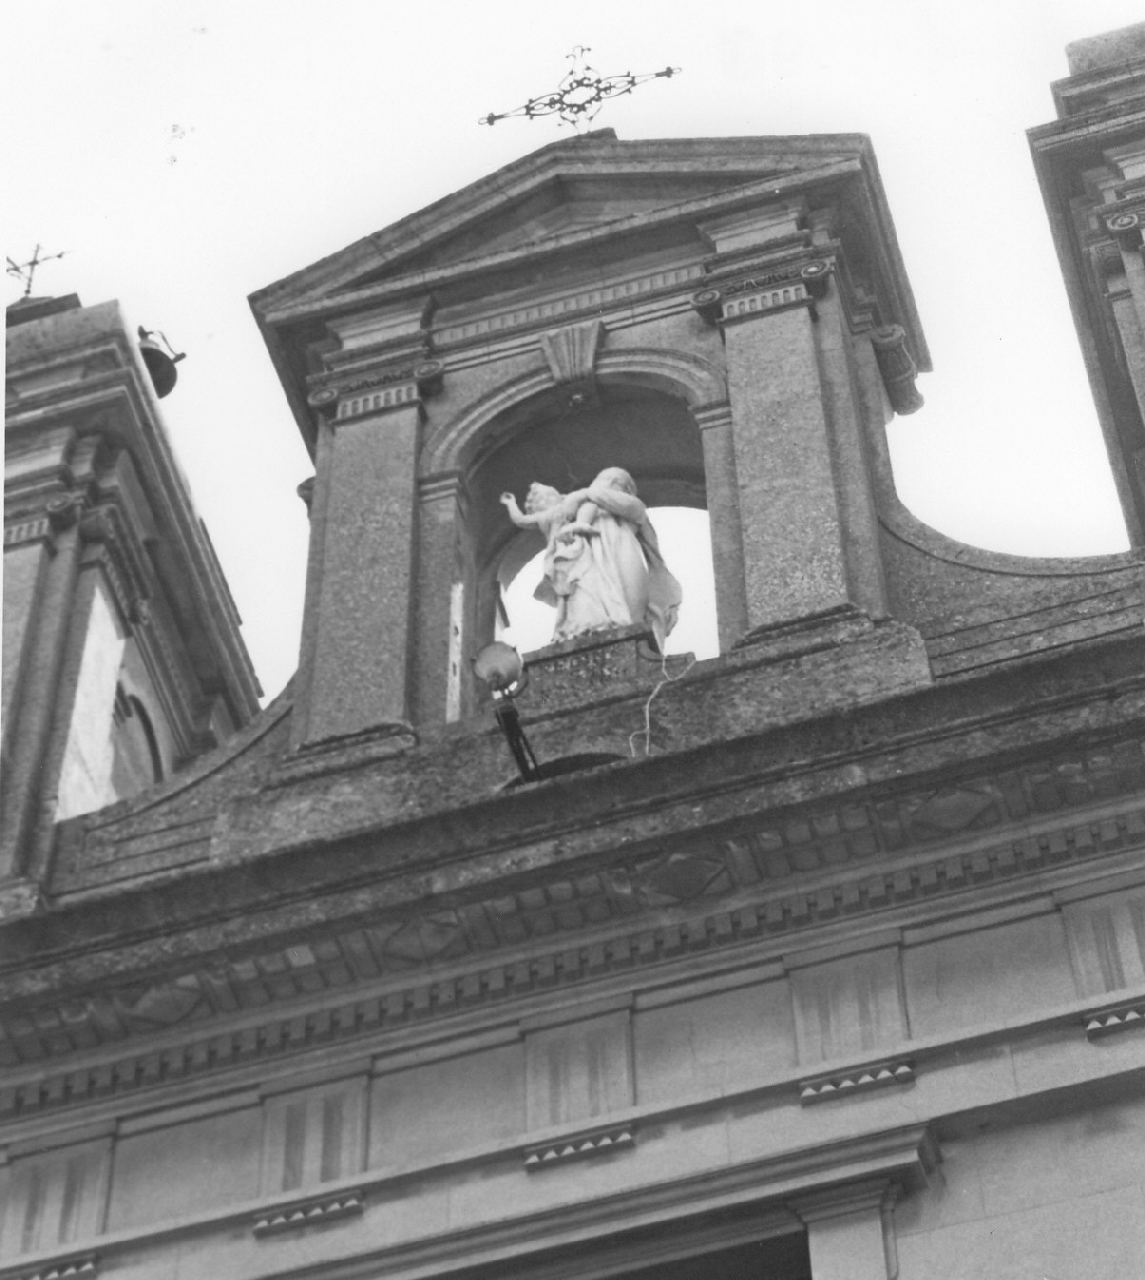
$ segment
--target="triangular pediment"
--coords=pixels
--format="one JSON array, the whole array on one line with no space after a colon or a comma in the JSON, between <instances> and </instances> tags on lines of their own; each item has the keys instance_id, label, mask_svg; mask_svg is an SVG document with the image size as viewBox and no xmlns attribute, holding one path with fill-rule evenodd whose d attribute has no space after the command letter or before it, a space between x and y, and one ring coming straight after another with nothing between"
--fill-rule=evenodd
<instances>
[{"instance_id":1,"label":"triangular pediment","mask_svg":"<svg viewBox=\"0 0 1145 1280\"><path fill-rule=\"evenodd\" d=\"M777 198L844 166L857 166L870 145L859 135L769 138L692 139L620 142L609 129L547 146L256 294L251 303L264 316L338 299L392 280L430 271L436 279L459 265L493 264L566 243L571 248L588 237L625 234L651 223L664 224L675 216L693 221L739 200L758 199L773 185Z\"/></svg>"}]
</instances>

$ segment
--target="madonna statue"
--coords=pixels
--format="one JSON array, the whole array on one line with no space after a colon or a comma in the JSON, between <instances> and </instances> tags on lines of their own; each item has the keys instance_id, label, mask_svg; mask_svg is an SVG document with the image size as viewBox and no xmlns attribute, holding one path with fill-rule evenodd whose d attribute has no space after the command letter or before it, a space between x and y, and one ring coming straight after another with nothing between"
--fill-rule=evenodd
<instances>
[{"instance_id":1,"label":"madonna statue","mask_svg":"<svg viewBox=\"0 0 1145 1280\"><path fill-rule=\"evenodd\" d=\"M510 493L500 497L517 527L535 527L546 539L544 578L535 596L557 609L554 642L588 633L640 623L651 631L660 650L675 623L682 591L660 555L656 535L630 475L621 468L606 468L586 488L564 495L546 485L531 485L523 513Z\"/></svg>"}]
</instances>

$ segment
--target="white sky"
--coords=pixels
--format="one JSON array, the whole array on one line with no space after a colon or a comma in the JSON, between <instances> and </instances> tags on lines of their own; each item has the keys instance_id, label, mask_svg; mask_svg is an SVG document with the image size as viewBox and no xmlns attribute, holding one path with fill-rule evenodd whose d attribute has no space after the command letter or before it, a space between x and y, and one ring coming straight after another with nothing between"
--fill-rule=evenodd
<instances>
[{"instance_id":1,"label":"white sky","mask_svg":"<svg viewBox=\"0 0 1145 1280\"><path fill-rule=\"evenodd\" d=\"M1065 44L1145 17L1132 0L823 0L813 5L762 4L755 0L580 0L576 3L344 0L332 5L291 0L44 0L0 6L4 50L5 253L23 262L38 242L69 257L41 269L36 294L78 293L86 305L118 297L131 323L162 329L187 356L163 414L245 621L244 633L268 696L278 692L296 663L307 536L304 508L293 490L312 471L245 299L249 294L562 135L554 122L509 121L479 128L479 115L509 109L554 86L578 42L603 74L681 66L681 78L651 83L598 117L625 138L860 132L871 134L937 372L920 380L927 407L890 427L900 494L916 514L947 534L993 549L1032 554L1089 554L1123 550L1125 537L1024 134L1054 116L1048 83L1066 75ZM22 291L7 280L6 302Z\"/></svg>"}]
</instances>

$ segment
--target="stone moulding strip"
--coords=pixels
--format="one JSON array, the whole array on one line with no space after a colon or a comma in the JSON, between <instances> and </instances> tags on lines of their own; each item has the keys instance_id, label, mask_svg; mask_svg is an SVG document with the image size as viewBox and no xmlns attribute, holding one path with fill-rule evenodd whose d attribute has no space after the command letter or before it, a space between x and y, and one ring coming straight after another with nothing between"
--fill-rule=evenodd
<instances>
[{"instance_id":1,"label":"stone moulding strip","mask_svg":"<svg viewBox=\"0 0 1145 1280\"><path fill-rule=\"evenodd\" d=\"M253 1235L259 1239L296 1229L362 1215L364 1211L364 1195L360 1187L333 1194L316 1195L259 1213L254 1218L252 1228Z\"/></svg>"},{"instance_id":2,"label":"stone moulding strip","mask_svg":"<svg viewBox=\"0 0 1145 1280\"><path fill-rule=\"evenodd\" d=\"M635 1141L635 1127L629 1123L591 1129L550 1142L530 1145L525 1150L524 1165L529 1172L535 1172L579 1159L633 1148Z\"/></svg>"},{"instance_id":3,"label":"stone moulding strip","mask_svg":"<svg viewBox=\"0 0 1145 1280\"><path fill-rule=\"evenodd\" d=\"M849 1096L892 1085L911 1085L916 1077L914 1059L896 1058L861 1067L801 1081L799 1087L801 1105L808 1105Z\"/></svg>"},{"instance_id":4,"label":"stone moulding strip","mask_svg":"<svg viewBox=\"0 0 1145 1280\"><path fill-rule=\"evenodd\" d=\"M64 1070L0 1088L0 1116L10 1119L70 1104L85 1103L142 1088L170 1083L413 1024L537 992L643 968L670 960L784 936L813 925L828 924L994 882L1012 882L1014 875L1089 860L1111 851L1110 845L1136 844L1145 827L1145 814L1132 811L1078 828L1087 839L1066 840L1067 831L1035 834L905 867L889 868L837 886L820 886L653 927L628 935L560 947L547 955L510 959L485 969L428 980L406 988L274 1017L261 1025L221 1030L193 1042L145 1049L110 1062Z\"/></svg>"},{"instance_id":5,"label":"stone moulding strip","mask_svg":"<svg viewBox=\"0 0 1145 1280\"><path fill-rule=\"evenodd\" d=\"M35 1266L29 1269L9 1273L5 1280L84 1280L93 1280L99 1273L98 1255L90 1253Z\"/></svg>"},{"instance_id":6,"label":"stone moulding strip","mask_svg":"<svg viewBox=\"0 0 1145 1280\"><path fill-rule=\"evenodd\" d=\"M1145 1027L1145 996L1136 1000L1110 1005L1088 1012L1084 1016L1085 1033L1088 1040L1092 1042L1123 1031Z\"/></svg>"}]
</instances>

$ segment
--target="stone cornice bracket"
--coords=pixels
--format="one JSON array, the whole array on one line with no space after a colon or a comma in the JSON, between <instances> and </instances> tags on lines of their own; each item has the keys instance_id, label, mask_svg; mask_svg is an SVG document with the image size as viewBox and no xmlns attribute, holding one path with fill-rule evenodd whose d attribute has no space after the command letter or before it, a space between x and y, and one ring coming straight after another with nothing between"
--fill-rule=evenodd
<instances>
[{"instance_id":1,"label":"stone cornice bracket","mask_svg":"<svg viewBox=\"0 0 1145 1280\"><path fill-rule=\"evenodd\" d=\"M1090 246L1088 253L1091 268L1099 288L1110 297L1120 296L1129 292L1124 259L1121 250L1115 242L1107 240Z\"/></svg>"},{"instance_id":2,"label":"stone cornice bracket","mask_svg":"<svg viewBox=\"0 0 1145 1280\"><path fill-rule=\"evenodd\" d=\"M603 343L605 330L602 322L598 317L585 322L542 333L539 338L539 344L549 366L555 385L566 392L570 408L581 408L597 401L595 367L597 354Z\"/></svg>"},{"instance_id":3,"label":"stone cornice bracket","mask_svg":"<svg viewBox=\"0 0 1145 1280\"><path fill-rule=\"evenodd\" d=\"M306 508L308 517L311 514L316 478L315 476L310 476L299 484L296 488L296 492L298 496L303 502Z\"/></svg>"},{"instance_id":4,"label":"stone cornice bracket","mask_svg":"<svg viewBox=\"0 0 1145 1280\"><path fill-rule=\"evenodd\" d=\"M44 509L52 531L58 534L75 525L79 518L80 510L86 505L82 495L69 494L59 496L48 501Z\"/></svg>"},{"instance_id":5,"label":"stone cornice bracket","mask_svg":"<svg viewBox=\"0 0 1145 1280\"><path fill-rule=\"evenodd\" d=\"M906 334L902 326L893 324L883 326L872 331L871 338L880 372L891 406L897 414L907 415L915 412L923 406L924 401L916 386L917 366L906 346Z\"/></svg>"}]
</instances>

